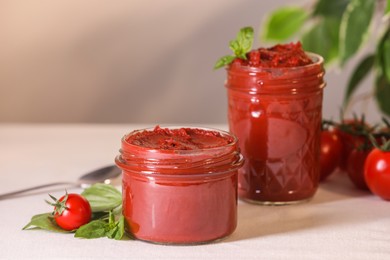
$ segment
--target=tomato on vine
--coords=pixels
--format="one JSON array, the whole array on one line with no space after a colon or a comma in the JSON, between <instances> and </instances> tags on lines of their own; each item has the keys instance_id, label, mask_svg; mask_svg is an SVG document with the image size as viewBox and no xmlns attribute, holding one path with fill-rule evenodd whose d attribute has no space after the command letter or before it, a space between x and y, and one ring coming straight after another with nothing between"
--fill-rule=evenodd
<instances>
[{"instance_id":1,"label":"tomato on vine","mask_svg":"<svg viewBox=\"0 0 390 260\"><path fill-rule=\"evenodd\" d=\"M349 155L347 162L347 170L346 170L349 178L354 185L358 188L364 190L368 190L368 187L365 180L364 173L364 167L365 161L368 155L371 151L373 147L360 147L352 150Z\"/></svg>"},{"instance_id":2,"label":"tomato on vine","mask_svg":"<svg viewBox=\"0 0 390 260\"><path fill-rule=\"evenodd\" d=\"M76 229L83 225L88 223L91 219L92 213L91 207L88 201L82 196L74 193L70 194L67 193L58 200L51 195L49 195L54 201L54 203L48 202L51 205L55 207L53 213L54 219L58 226L65 230L71 231Z\"/></svg>"},{"instance_id":3,"label":"tomato on vine","mask_svg":"<svg viewBox=\"0 0 390 260\"><path fill-rule=\"evenodd\" d=\"M342 144L342 149L339 166L342 171L347 171L348 165L348 160L349 156L353 150L363 145L368 141L367 136L373 132L374 128L367 124L363 115L361 118L354 117L353 119L345 119L339 124L335 126L336 130L335 130L339 136L341 140Z\"/></svg>"}]
</instances>

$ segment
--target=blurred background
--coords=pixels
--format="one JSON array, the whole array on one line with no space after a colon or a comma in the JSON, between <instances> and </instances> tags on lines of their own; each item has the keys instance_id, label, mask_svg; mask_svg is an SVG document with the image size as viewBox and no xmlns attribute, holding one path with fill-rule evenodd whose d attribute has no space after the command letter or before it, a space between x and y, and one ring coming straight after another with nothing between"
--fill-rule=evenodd
<instances>
[{"instance_id":1,"label":"blurred background","mask_svg":"<svg viewBox=\"0 0 390 260\"><path fill-rule=\"evenodd\" d=\"M311 4L308 0L274 0L270 1L244 0L183 1L179 0L152 1L130 0L104 1L94 0L70 0L64 1L42 0L29 1L19 0L1 0L0 8L0 122L11 123L129 123L166 124L175 123L190 124L227 123L227 105L224 84L225 70L212 71L214 64L219 57L230 53L227 42L234 38L241 27L250 25L257 29L257 37L266 14L283 5L294 5ZM354 60L342 70L335 68L327 70L323 114L325 118L338 119L346 84L354 64ZM375 103L363 101L353 107L356 113L366 112L369 122L380 119ZM368 77L360 91L371 89L372 77ZM256 41L254 46L260 46L262 42Z\"/></svg>"}]
</instances>

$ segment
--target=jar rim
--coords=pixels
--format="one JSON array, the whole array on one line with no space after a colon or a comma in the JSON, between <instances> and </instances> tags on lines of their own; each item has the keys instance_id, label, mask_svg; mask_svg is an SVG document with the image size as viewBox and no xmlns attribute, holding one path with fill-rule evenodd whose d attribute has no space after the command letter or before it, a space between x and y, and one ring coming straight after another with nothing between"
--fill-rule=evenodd
<instances>
[{"instance_id":1,"label":"jar rim","mask_svg":"<svg viewBox=\"0 0 390 260\"><path fill-rule=\"evenodd\" d=\"M230 167L227 167L222 170L216 171L212 171L200 173L178 174L157 173L153 171L136 171L126 168L126 164L120 156L118 156L114 159L117 165L128 173L130 173L133 175L145 178L150 178L158 180L173 180L171 179L183 181L182 180L196 181L200 179L214 180L216 179L223 178L227 175L235 174L234 172L242 166L244 162L244 158L242 154L238 154L238 156L236 160L230 164Z\"/></svg>"},{"instance_id":2,"label":"jar rim","mask_svg":"<svg viewBox=\"0 0 390 260\"><path fill-rule=\"evenodd\" d=\"M122 147L120 150L120 155L116 157L116 164L125 171L135 171L142 175L155 176L166 176L164 177L184 175L185 176L193 176L201 175L210 177L214 174L221 174L235 170L242 166L243 162L243 156L239 153L238 139L235 135L226 131L212 128L200 127L169 126L164 128L171 129L197 129L204 130L209 132L213 131L219 134L224 138L228 138L229 142L219 146L202 148L190 150L171 150L150 148L134 144L127 141L128 137L146 130L149 131L155 128L147 128L133 131L123 136L122 141Z\"/></svg>"}]
</instances>

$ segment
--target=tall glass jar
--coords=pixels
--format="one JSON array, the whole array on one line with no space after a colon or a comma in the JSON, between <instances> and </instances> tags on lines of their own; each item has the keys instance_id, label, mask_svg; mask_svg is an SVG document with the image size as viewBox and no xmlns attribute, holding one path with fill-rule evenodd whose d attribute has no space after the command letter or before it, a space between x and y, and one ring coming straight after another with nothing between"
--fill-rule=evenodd
<instances>
[{"instance_id":1,"label":"tall glass jar","mask_svg":"<svg viewBox=\"0 0 390 260\"><path fill-rule=\"evenodd\" d=\"M132 143L129 141L132 137L145 131L153 132L153 129L140 130L132 132L122 138L121 154L116 158L116 163L123 171L123 212L126 222L126 232L138 239L155 243L172 244L193 244L210 242L227 236L235 230L237 222L237 169L243 165L243 158L239 151L236 137L227 132L202 128L163 128L164 131L179 130L179 135L186 134L191 131L197 131L196 143L202 143L205 147L192 148L188 150L156 148L145 147L141 142ZM169 136L160 143L175 146ZM228 142L213 142L213 134ZM150 140L156 140L153 135ZM207 147L210 143L212 147Z\"/></svg>"},{"instance_id":2,"label":"tall glass jar","mask_svg":"<svg viewBox=\"0 0 390 260\"><path fill-rule=\"evenodd\" d=\"M245 159L244 165L239 171L238 193L240 198L246 201L268 205L279 205L296 203L310 199L316 192L319 180L319 153L322 110L323 89L325 85L324 79L323 58L319 55L307 53L314 63L296 67L274 68L261 68L232 64L227 69L227 80L225 84L228 96L228 115L230 131L238 137L241 151Z\"/></svg>"}]
</instances>

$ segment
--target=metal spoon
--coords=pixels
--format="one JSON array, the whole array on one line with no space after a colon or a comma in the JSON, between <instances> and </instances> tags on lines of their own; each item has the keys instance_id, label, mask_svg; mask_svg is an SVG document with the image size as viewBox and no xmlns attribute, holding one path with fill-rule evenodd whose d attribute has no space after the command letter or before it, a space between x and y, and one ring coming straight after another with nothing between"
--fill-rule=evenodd
<instances>
[{"instance_id":1,"label":"metal spoon","mask_svg":"<svg viewBox=\"0 0 390 260\"><path fill-rule=\"evenodd\" d=\"M21 195L27 192L54 186L63 185L71 185L80 187L85 188L95 183L104 183L108 184L112 182L112 180L119 176L121 174L121 170L114 165L110 165L105 167L99 168L81 176L76 182L57 182L36 186L7 193L3 194L0 194L0 200L1 200Z\"/></svg>"}]
</instances>

